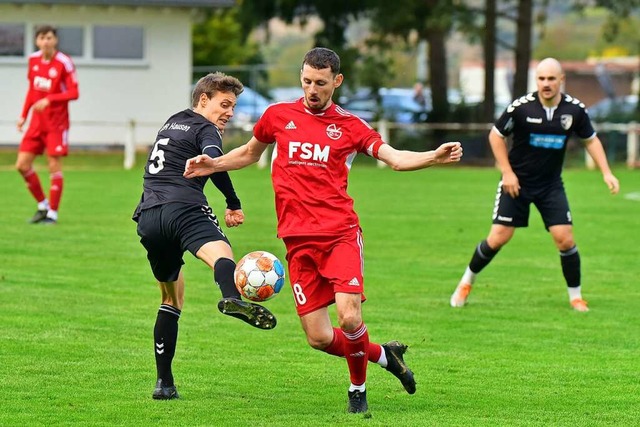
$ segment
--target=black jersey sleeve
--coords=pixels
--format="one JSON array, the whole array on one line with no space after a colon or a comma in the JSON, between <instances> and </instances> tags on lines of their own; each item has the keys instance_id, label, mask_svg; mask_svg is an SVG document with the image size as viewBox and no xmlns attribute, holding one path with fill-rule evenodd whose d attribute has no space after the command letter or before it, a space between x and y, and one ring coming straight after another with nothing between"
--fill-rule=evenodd
<instances>
[{"instance_id":1,"label":"black jersey sleeve","mask_svg":"<svg viewBox=\"0 0 640 427\"><path fill-rule=\"evenodd\" d=\"M235 192L231 179L228 172L218 172L211 175L210 178L213 183L224 196L226 201L227 209L236 210L241 209L241 203Z\"/></svg>"},{"instance_id":2,"label":"black jersey sleeve","mask_svg":"<svg viewBox=\"0 0 640 427\"><path fill-rule=\"evenodd\" d=\"M575 129L575 133L580 139L587 140L597 135L593 127L590 119L587 112L584 108L581 108L578 117L578 122Z\"/></svg>"},{"instance_id":3,"label":"black jersey sleeve","mask_svg":"<svg viewBox=\"0 0 640 427\"><path fill-rule=\"evenodd\" d=\"M221 134L215 126L211 125L202 130L200 133L198 142L203 154L206 154L213 158L218 157L223 155ZM225 197L227 208L233 210L241 209L241 203L235 192L231 179L228 172L219 172L211 175L210 179L216 187Z\"/></svg>"},{"instance_id":4,"label":"black jersey sleeve","mask_svg":"<svg viewBox=\"0 0 640 427\"><path fill-rule=\"evenodd\" d=\"M213 158L218 157L224 154L222 147L222 139L220 134L215 126L211 125L206 127L200 131L197 138L197 142L201 150L202 154L206 154Z\"/></svg>"}]
</instances>

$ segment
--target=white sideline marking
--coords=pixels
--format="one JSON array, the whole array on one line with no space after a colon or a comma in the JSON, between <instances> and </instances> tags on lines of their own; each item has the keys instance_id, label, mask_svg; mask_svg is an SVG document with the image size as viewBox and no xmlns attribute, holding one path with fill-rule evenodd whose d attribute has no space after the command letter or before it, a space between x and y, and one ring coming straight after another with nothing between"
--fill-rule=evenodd
<instances>
[{"instance_id":1,"label":"white sideline marking","mask_svg":"<svg viewBox=\"0 0 640 427\"><path fill-rule=\"evenodd\" d=\"M636 201L640 201L640 192L632 192L624 195L624 198L628 200Z\"/></svg>"}]
</instances>

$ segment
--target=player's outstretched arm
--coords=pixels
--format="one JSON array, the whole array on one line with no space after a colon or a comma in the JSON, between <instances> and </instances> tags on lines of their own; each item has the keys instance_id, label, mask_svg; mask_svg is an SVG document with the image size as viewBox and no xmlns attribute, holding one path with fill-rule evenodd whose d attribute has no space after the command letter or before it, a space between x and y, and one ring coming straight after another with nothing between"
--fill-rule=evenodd
<instances>
[{"instance_id":1,"label":"player's outstretched arm","mask_svg":"<svg viewBox=\"0 0 640 427\"><path fill-rule=\"evenodd\" d=\"M443 164L459 162L463 154L463 150L460 142L446 142L434 150L423 152L419 152L404 150L397 150L388 144L383 144L378 151L378 155L379 159L388 165L394 170L399 171L408 171L422 169L438 164Z\"/></svg>"},{"instance_id":2,"label":"player's outstretched arm","mask_svg":"<svg viewBox=\"0 0 640 427\"><path fill-rule=\"evenodd\" d=\"M216 172L220 172L240 169L257 162L268 145L263 143L253 137L247 143L232 150L228 153L222 156L214 158L204 154L188 159L185 165L185 170L183 174L186 178L193 178L199 176L207 176Z\"/></svg>"},{"instance_id":3,"label":"player's outstretched arm","mask_svg":"<svg viewBox=\"0 0 640 427\"><path fill-rule=\"evenodd\" d=\"M603 176L603 179L612 194L617 194L619 191L619 181L612 173L610 169L604 149L600 140L596 135L595 137L585 142L585 148L600 170Z\"/></svg>"}]
</instances>

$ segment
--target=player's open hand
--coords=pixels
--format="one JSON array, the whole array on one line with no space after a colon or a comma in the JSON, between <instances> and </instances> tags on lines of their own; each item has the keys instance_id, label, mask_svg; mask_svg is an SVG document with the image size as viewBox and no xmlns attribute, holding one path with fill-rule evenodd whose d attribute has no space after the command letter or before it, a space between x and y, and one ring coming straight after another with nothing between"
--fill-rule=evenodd
<instances>
[{"instance_id":1,"label":"player's open hand","mask_svg":"<svg viewBox=\"0 0 640 427\"><path fill-rule=\"evenodd\" d=\"M23 127L25 123L26 119L21 117L22 118L19 118L16 124L16 129L19 131L17 132L21 132L23 131Z\"/></svg>"},{"instance_id":2,"label":"player's open hand","mask_svg":"<svg viewBox=\"0 0 640 427\"><path fill-rule=\"evenodd\" d=\"M228 227L235 227L240 225L244 223L244 212L240 209L236 210L226 209L225 212L225 222Z\"/></svg>"},{"instance_id":3,"label":"player's open hand","mask_svg":"<svg viewBox=\"0 0 640 427\"><path fill-rule=\"evenodd\" d=\"M519 180L516 174L512 171L503 173L502 180L502 186L503 190L513 198L518 197L520 188Z\"/></svg>"},{"instance_id":4,"label":"player's open hand","mask_svg":"<svg viewBox=\"0 0 640 427\"><path fill-rule=\"evenodd\" d=\"M42 111L47 108L50 104L50 102L47 98L43 98L34 103L33 108L36 111Z\"/></svg>"},{"instance_id":5,"label":"player's open hand","mask_svg":"<svg viewBox=\"0 0 640 427\"><path fill-rule=\"evenodd\" d=\"M603 178L609 189L611 194L617 194L619 191L619 182L617 178L612 174L604 174Z\"/></svg>"},{"instance_id":6,"label":"player's open hand","mask_svg":"<svg viewBox=\"0 0 640 427\"><path fill-rule=\"evenodd\" d=\"M436 162L442 164L457 162L459 162L463 154L463 150L460 142L446 142L441 145L435 150L435 154Z\"/></svg>"},{"instance_id":7,"label":"player's open hand","mask_svg":"<svg viewBox=\"0 0 640 427\"><path fill-rule=\"evenodd\" d=\"M188 159L185 165L185 170L183 176L187 178L192 178L200 176L207 176L212 174L216 172L213 164L213 160L209 155L203 154L192 158Z\"/></svg>"}]
</instances>

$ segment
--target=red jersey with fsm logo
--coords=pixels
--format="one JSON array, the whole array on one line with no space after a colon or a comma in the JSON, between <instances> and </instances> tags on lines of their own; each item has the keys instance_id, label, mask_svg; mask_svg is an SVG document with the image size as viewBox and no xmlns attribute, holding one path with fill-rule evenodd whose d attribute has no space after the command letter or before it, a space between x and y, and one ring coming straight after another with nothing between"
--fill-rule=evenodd
<instances>
[{"instance_id":1,"label":"red jersey with fsm logo","mask_svg":"<svg viewBox=\"0 0 640 427\"><path fill-rule=\"evenodd\" d=\"M353 207L353 199L347 194L348 174L355 156L360 152L378 159L378 151L383 142L380 135L363 120L334 104L322 112L315 112L305 107L302 98L297 101L277 103L269 106L256 124L253 131L256 139L264 143L275 143L271 167L272 181L275 193L275 204L278 221L278 237L332 235L339 235L360 225Z\"/></svg>"},{"instance_id":2,"label":"red jersey with fsm logo","mask_svg":"<svg viewBox=\"0 0 640 427\"><path fill-rule=\"evenodd\" d=\"M70 57L58 51L54 55L49 61L44 60L42 52L38 51L30 55L28 71L29 88L22 111L21 117L26 118L29 111L36 102L43 98L48 98L51 105L39 112L33 110L30 125L30 129L36 128L43 131L64 130L69 129L68 101L77 99L79 95L75 67Z\"/></svg>"}]
</instances>

